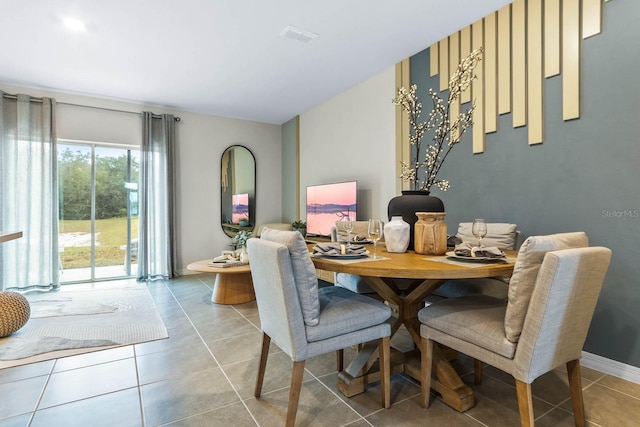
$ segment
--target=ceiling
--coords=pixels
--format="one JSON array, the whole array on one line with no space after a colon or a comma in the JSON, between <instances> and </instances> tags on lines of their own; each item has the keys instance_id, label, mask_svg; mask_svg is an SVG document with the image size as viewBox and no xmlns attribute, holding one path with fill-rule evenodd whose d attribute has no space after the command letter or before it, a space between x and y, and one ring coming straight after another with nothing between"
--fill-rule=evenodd
<instances>
[{"instance_id":1,"label":"ceiling","mask_svg":"<svg viewBox=\"0 0 640 427\"><path fill-rule=\"evenodd\" d=\"M364 81L409 56L510 2L506 0L191 0L171 1L112 0L104 1L57 0L0 0L0 83L32 87L172 108L194 112L279 124ZM319 35L308 44L279 35L289 25ZM79 19L86 23L84 31L71 31L62 24L64 16Z\"/></svg>"}]
</instances>

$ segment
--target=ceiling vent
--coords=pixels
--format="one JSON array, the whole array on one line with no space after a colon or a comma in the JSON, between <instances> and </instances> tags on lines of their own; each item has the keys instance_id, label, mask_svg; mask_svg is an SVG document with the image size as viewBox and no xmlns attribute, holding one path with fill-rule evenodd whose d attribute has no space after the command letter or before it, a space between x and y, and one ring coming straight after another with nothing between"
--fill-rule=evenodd
<instances>
[{"instance_id":1,"label":"ceiling vent","mask_svg":"<svg viewBox=\"0 0 640 427\"><path fill-rule=\"evenodd\" d=\"M318 34L298 28L291 26L287 26L280 34L280 36L298 41L306 44L310 43L318 37Z\"/></svg>"}]
</instances>

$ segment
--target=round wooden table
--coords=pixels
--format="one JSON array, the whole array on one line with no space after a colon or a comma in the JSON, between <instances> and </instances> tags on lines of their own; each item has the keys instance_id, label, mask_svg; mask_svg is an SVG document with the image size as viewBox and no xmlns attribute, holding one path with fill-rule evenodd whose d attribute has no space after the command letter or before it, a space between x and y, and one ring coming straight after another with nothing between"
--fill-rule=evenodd
<instances>
[{"instance_id":1,"label":"round wooden table","mask_svg":"<svg viewBox=\"0 0 640 427\"><path fill-rule=\"evenodd\" d=\"M420 323L416 314L424 305L424 299L446 280L453 279L468 279L510 275L514 269L516 251L506 251L508 257L506 262L472 263L452 260L444 256L433 256L417 254L412 251L401 253L388 253L381 244L376 252L383 259L343 260L325 257L312 257L315 269L360 275L394 310L392 326L392 335L404 324L412 338L418 350L421 346ZM432 386L450 406L461 411L469 409L476 403L471 388L464 384L439 348L434 348L434 369L437 379L432 382ZM363 375L365 365L370 355L359 355L338 377L338 387L342 393L349 397L364 391L364 386L369 376L375 381L375 376ZM411 363L407 357L401 370L419 381L420 367ZM375 351L373 347L364 346L362 352ZM399 279L403 279L403 286L398 285ZM311 252L314 245L308 245Z\"/></svg>"},{"instance_id":2,"label":"round wooden table","mask_svg":"<svg viewBox=\"0 0 640 427\"><path fill-rule=\"evenodd\" d=\"M250 267L248 264L229 267L216 267L212 265L212 259L191 262L187 267L188 270L216 274L211 301L218 304L240 304L249 302L255 300L255 295L252 280Z\"/></svg>"}]
</instances>

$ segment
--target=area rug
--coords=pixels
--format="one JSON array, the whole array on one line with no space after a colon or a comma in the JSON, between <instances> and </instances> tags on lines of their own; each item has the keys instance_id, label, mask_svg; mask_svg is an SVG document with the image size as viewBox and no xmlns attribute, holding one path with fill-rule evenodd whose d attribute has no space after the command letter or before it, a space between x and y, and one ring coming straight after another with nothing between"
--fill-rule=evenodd
<instances>
[{"instance_id":1,"label":"area rug","mask_svg":"<svg viewBox=\"0 0 640 427\"><path fill-rule=\"evenodd\" d=\"M31 306L31 317L27 324L21 329L8 337L0 338L0 369L20 365L115 347L168 338L167 330L145 284L126 282L115 286L111 281L108 287L67 291L64 286L60 292L41 294L26 294Z\"/></svg>"}]
</instances>

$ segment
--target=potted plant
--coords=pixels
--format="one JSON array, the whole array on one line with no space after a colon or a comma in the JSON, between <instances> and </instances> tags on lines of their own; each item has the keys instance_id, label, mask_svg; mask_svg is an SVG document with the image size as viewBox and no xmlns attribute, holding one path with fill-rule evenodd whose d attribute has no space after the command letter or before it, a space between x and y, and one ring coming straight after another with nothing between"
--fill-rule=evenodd
<instances>
[{"instance_id":1,"label":"potted plant","mask_svg":"<svg viewBox=\"0 0 640 427\"><path fill-rule=\"evenodd\" d=\"M292 223L292 230L300 232L303 236L304 237L306 237L307 227L307 225L305 221L297 220L293 222Z\"/></svg>"},{"instance_id":2,"label":"potted plant","mask_svg":"<svg viewBox=\"0 0 640 427\"><path fill-rule=\"evenodd\" d=\"M420 117L422 110L422 104L416 93L417 85L413 84L408 90L404 87L399 88L393 103L398 106L405 112L411 130L411 134L409 139L412 146L412 158L411 163L401 162L402 168L401 180L411 183L412 190L429 192L433 184L445 192L450 186L449 181L438 178L438 174L444 162L452 148L461 141L464 134L472 125L475 102L471 107L455 116L451 115L451 107L469 87L475 77L474 70L482 58L483 49L479 48L470 53L459 65L449 81L449 90L448 97L444 101L433 88L428 91L433 107L427 119L421 122ZM422 149L423 138L429 132L433 132L431 139L431 144ZM420 160L423 155L425 160Z\"/></svg>"},{"instance_id":3,"label":"potted plant","mask_svg":"<svg viewBox=\"0 0 640 427\"><path fill-rule=\"evenodd\" d=\"M232 239L232 244L237 248L246 246L246 242L251 236L251 232L246 230L241 230L237 232L237 233Z\"/></svg>"},{"instance_id":4,"label":"potted plant","mask_svg":"<svg viewBox=\"0 0 640 427\"><path fill-rule=\"evenodd\" d=\"M414 83L408 90L404 87L399 88L393 103L401 108L407 118L410 130L411 162L401 162L402 169L401 180L410 184L412 190L403 190L402 195L392 198L388 205L388 217L399 216L410 225L410 236L409 249L414 249L416 212L444 212L444 205L439 198L429 194L433 185L445 192L450 186L449 181L438 177L441 167L454 146L461 142L463 136L473 123L474 102L470 107L456 115L452 113L452 105L460 102L461 94L468 89L475 76L474 69L480 61L483 51L480 47L469 54L459 65L449 81L449 92L446 99L442 99L432 88L428 92L432 102L432 109L425 120L421 120L422 104L416 93L417 87ZM430 137L423 139L429 133Z\"/></svg>"}]
</instances>

